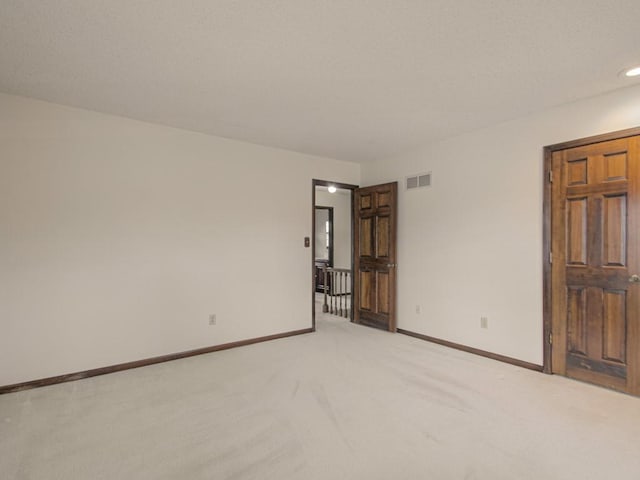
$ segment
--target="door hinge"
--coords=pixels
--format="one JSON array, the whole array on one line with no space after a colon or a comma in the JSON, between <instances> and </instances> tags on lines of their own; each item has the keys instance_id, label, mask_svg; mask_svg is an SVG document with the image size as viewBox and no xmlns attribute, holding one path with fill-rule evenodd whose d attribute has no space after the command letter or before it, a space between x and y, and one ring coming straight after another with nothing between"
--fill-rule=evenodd
<instances>
[{"instance_id":1,"label":"door hinge","mask_svg":"<svg viewBox=\"0 0 640 480\"><path fill-rule=\"evenodd\" d=\"M549 332L549 336L548 341L550 345L553 344L553 337L552 332Z\"/></svg>"},{"instance_id":2,"label":"door hinge","mask_svg":"<svg viewBox=\"0 0 640 480\"><path fill-rule=\"evenodd\" d=\"M553 254L550 250L549 255L549 263L552 264L553 262Z\"/></svg>"},{"instance_id":3,"label":"door hinge","mask_svg":"<svg viewBox=\"0 0 640 480\"><path fill-rule=\"evenodd\" d=\"M553 172L551 169L548 173L548 179L549 183L553 183Z\"/></svg>"}]
</instances>

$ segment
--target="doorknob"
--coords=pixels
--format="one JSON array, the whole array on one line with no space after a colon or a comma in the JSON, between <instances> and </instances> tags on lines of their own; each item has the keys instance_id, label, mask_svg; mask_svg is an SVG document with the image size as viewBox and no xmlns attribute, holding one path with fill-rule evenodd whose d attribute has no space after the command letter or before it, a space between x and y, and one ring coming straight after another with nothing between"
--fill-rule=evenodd
<instances>
[{"instance_id":1,"label":"doorknob","mask_svg":"<svg viewBox=\"0 0 640 480\"><path fill-rule=\"evenodd\" d=\"M385 266L388 268L393 268L397 266L397 264L391 263L390 263Z\"/></svg>"},{"instance_id":2,"label":"doorknob","mask_svg":"<svg viewBox=\"0 0 640 480\"><path fill-rule=\"evenodd\" d=\"M640 283L640 276L636 274L629 276L629 283Z\"/></svg>"}]
</instances>

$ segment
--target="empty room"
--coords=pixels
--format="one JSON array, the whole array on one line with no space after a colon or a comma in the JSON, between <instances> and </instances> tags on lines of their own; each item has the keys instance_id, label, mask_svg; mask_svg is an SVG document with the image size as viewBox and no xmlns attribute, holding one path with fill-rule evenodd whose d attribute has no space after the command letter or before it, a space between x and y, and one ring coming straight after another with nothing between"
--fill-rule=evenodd
<instances>
[{"instance_id":1,"label":"empty room","mask_svg":"<svg viewBox=\"0 0 640 480\"><path fill-rule=\"evenodd\" d=\"M640 4L637 0L481 1L294 0L0 1L0 479L305 479L640 479L640 70Z\"/></svg>"}]
</instances>

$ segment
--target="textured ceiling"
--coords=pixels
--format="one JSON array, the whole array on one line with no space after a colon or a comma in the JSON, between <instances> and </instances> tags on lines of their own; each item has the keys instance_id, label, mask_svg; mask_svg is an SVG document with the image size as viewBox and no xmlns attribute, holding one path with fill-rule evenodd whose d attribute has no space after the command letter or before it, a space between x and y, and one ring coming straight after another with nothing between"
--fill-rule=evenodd
<instances>
[{"instance_id":1,"label":"textured ceiling","mask_svg":"<svg viewBox=\"0 0 640 480\"><path fill-rule=\"evenodd\" d=\"M636 0L387 0L109 0L0 0L0 91L247 141L346 160L364 162L394 155L425 143L638 82L616 76L623 67L640 63L640 1Z\"/></svg>"}]
</instances>

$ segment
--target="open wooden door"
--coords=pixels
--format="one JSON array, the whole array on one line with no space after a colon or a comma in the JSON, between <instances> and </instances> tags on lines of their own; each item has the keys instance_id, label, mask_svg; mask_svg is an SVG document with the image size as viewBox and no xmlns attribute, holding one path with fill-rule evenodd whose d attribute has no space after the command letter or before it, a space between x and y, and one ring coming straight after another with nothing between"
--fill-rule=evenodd
<instances>
[{"instance_id":1,"label":"open wooden door","mask_svg":"<svg viewBox=\"0 0 640 480\"><path fill-rule=\"evenodd\" d=\"M640 391L640 272L640 136L634 136L555 150L551 154L551 259L551 360L552 372L638 395Z\"/></svg>"},{"instance_id":2,"label":"open wooden door","mask_svg":"<svg viewBox=\"0 0 640 480\"><path fill-rule=\"evenodd\" d=\"M356 189L354 195L354 270L353 322L396 332L396 224L397 210L397 182Z\"/></svg>"}]
</instances>

